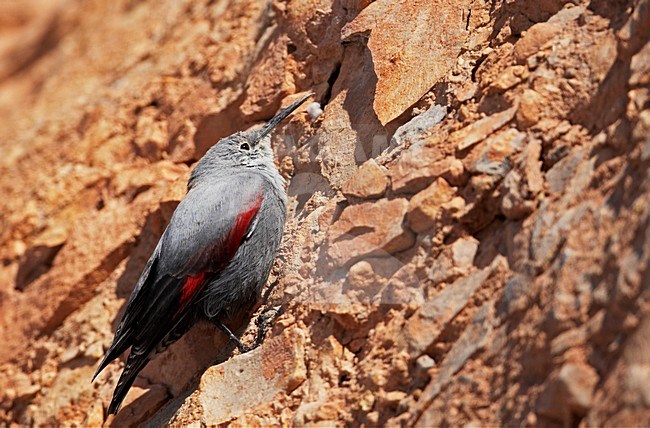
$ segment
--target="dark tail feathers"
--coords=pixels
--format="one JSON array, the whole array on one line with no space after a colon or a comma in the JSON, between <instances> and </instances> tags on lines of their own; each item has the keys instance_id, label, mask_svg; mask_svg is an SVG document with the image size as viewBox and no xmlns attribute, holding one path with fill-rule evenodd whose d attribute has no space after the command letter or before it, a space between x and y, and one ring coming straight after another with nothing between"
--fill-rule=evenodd
<instances>
[{"instance_id":1,"label":"dark tail feathers","mask_svg":"<svg viewBox=\"0 0 650 428\"><path fill-rule=\"evenodd\" d=\"M101 371L127 349L129 345L125 343L124 336L118 338L116 334L116 339L107 352L101 362L92 378L91 382L94 382L95 378L99 375Z\"/></svg>"},{"instance_id":2,"label":"dark tail feathers","mask_svg":"<svg viewBox=\"0 0 650 428\"><path fill-rule=\"evenodd\" d=\"M116 414L139 372L141 371L148 362L149 358L145 356L132 353L129 357L126 365L121 375L114 392L108 411L109 413Z\"/></svg>"}]
</instances>

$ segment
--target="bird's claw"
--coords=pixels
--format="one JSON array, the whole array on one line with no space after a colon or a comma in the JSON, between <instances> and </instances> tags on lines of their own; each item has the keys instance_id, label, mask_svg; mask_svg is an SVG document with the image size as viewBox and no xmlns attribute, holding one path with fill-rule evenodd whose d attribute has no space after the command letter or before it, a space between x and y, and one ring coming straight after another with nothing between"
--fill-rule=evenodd
<instances>
[{"instance_id":1,"label":"bird's claw","mask_svg":"<svg viewBox=\"0 0 650 428\"><path fill-rule=\"evenodd\" d=\"M278 306L272 307L270 306L263 309L258 317L256 321L256 325L258 328L257 337L255 341L251 346L252 349L254 349L262 344L265 338L266 334L268 330L271 326L273 321L281 314L282 310L282 306Z\"/></svg>"},{"instance_id":2,"label":"bird's claw","mask_svg":"<svg viewBox=\"0 0 650 428\"><path fill-rule=\"evenodd\" d=\"M257 319L256 324L260 329L263 326L267 328L269 327L273 320L277 319L277 318L282 312L282 306L268 306L262 310Z\"/></svg>"},{"instance_id":3,"label":"bird's claw","mask_svg":"<svg viewBox=\"0 0 650 428\"><path fill-rule=\"evenodd\" d=\"M266 333L271 326L273 321L282 313L282 306L276 306L274 307L270 306L262 310L256 321L256 325L258 329L256 340L249 346L243 344L232 332L226 325L222 323L219 325L222 330L237 347L240 353L247 353L255 349L261 345L265 339Z\"/></svg>"},{"instance_id":4,"label":"bird's claw","mask_svg":"<svg viewBox=\"0 0 650 428\"><path fill-rule=\"evenodd\" d=\"M240 342L237 344L237 347L241 355L242 354L247 353L255 349L255 346L247 346Z\"/></svg>"}]
</instances>

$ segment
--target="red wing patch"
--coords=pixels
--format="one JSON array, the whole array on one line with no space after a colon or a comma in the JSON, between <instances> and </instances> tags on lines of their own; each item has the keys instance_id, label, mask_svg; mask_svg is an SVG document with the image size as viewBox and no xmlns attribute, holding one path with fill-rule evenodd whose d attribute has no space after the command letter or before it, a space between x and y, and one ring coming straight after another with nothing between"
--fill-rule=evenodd
<instances>
[{"instance_id":1,"label":"red wing patch","mask_svg":"<svg viewBox=\"0 0 650 428\"><path fill-rule=\"evenodd\" d=\"M257 197L249 208L239 213L235 220L226 240L226 247L228 260L232 259L240 246L242 240L255 216L261 207L263 199L263 194L259 193Z\"/></svg>"},{"instance_id":2,"label":"red wing patch","mask_svg":"<svg viewBox=\"0 0 650 428\"><path fill-rule=\"evenodd\" d=\"M226 239L226 252L223 256L226 264L234 257L249 226L261 207L264 195L260 192L249 208L239 213L234 222L230 230ZM179 312L197 295L206 283L206 273L202 272L194 276L188 276L181 289L181 294L179 304Z\"/></svg>"},{"instance_id":3,"label":"red wing patch","mask_svg":"<svg viewBox=\"0 0 650 428\"><path fill-rule=\"evenodd\" d=\"M203 272L195 276L188 276L186 281L181 289L180 305L180 309L184 308L188 304L191 299L202 287L202 283L206 274Z\"/></svg>"}]
</instances>

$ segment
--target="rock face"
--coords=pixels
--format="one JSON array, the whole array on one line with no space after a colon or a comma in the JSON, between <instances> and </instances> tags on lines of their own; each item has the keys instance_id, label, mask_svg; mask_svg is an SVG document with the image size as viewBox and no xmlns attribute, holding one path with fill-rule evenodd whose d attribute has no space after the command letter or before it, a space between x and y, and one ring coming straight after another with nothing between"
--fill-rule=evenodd
<instances>
[{"instance_id":1,"label":"rock face","mask_svg":"<svg viewBox=\"0 0 650 428\"><path fill-rule=\"evenodd\" d=\"M341 189L344 195L364 199L376 198L381 196L385 193L389 181L383 169L378 165L374 159L371 159L360 166L357 172L345 183Z\"/></svg>"},{"instance_id":2,"label":"rock face","mask_svg":"<svg viewBox=\"0 0 650 428\"><path fill-rule=\"evenodd\" d=\"M286 425L343 426L594 425L639 426L650 425L650 177L650 1L461 1L317 0L117 1L30 0L0 3L0 299L0 424L88 426ZM89 379L108 345L130 292L183 193L192 164L224 135L259 124L304 91L312 91L323 113L298 112L275 132L272 142L280 170L288 182L290 209L284 240L269 281L276 284L268 303L283 309L262 347L240 356L215 326L202 322L142 371L117 417L105 415L122 362L113 363L92 385ZM257 313L236 321L245 342L255 339Z\"/></svg>"},{"instance_id":3,"label":"rock face","mask_svg":"<svg viewBox=\"0 0 650 428\"><path fill-rule=\"evenodd\" d=\"M381 254L392 254L410 248L414 242L413 233L404 226L404 218L408 205L408 201L404 199L384 200L376 202L367 202L362 204L349 206L343 211L339 219L333 223L329 231L329 239L330 243L329 254L332 259L339 264L355 260L362 256L369 256Z\"/></svg>"},{"instance_id":4,"label":"rock face","mask_svg":"<svg viewBox=\"0 0 650 428\"><path fill-rule=\"evenodd\" d=\"M368 48L372 54L377 81L373 106L379 120L384 125L399 116L409 107L417 101L452 68L456 61L461 48L467 36L467 28L464 20L465 14L469 12L469 1L427 0L416 0L412 2L393 2L389 0L377 0L369 5L351 22L343 28L342 34L344 39L348 39L360 33L369 33ZM432 33L431 27L440 29Z\"/></svg>"},{"instance_id":5,"label":"rock face","mask_svg":"<svg viewBox=\"0 0 650 428\"><path fill-rule=\"evenodd\" d=\"M270 339L263 348L258 348L249 353L230 360L220 365L211 367L202 374L198 389L188 399L188 404L194 405L199 409L201 416L201 423L210 426L222 424L246 414L253 408L263 406L273 401L278 394L289 394L306 380L305 351L305 339L303 331L289 328L284 334ZM182 424L183 415L178 415L178 419L173 421L174 424Z\"/></svg>"}]
</instances>

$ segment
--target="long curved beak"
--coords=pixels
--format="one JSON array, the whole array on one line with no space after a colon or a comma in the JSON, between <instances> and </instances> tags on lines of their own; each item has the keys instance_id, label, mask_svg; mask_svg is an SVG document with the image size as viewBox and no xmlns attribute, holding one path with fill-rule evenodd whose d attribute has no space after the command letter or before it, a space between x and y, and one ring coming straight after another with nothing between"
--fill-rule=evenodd
<instances>
[{"instance_id":1,"label":"long curved beak","mask_svg":"<svg viewBox=\"0 0 650 428\"><path fill-rule=\"evenodd\" d=\"M266 136L283 120L293 112L301 105L310 97L313 96L313 93L309 93L289 106L283 110L270 120L260 129L259 138L260 140Z\"/></svg>"}]
</instances>

